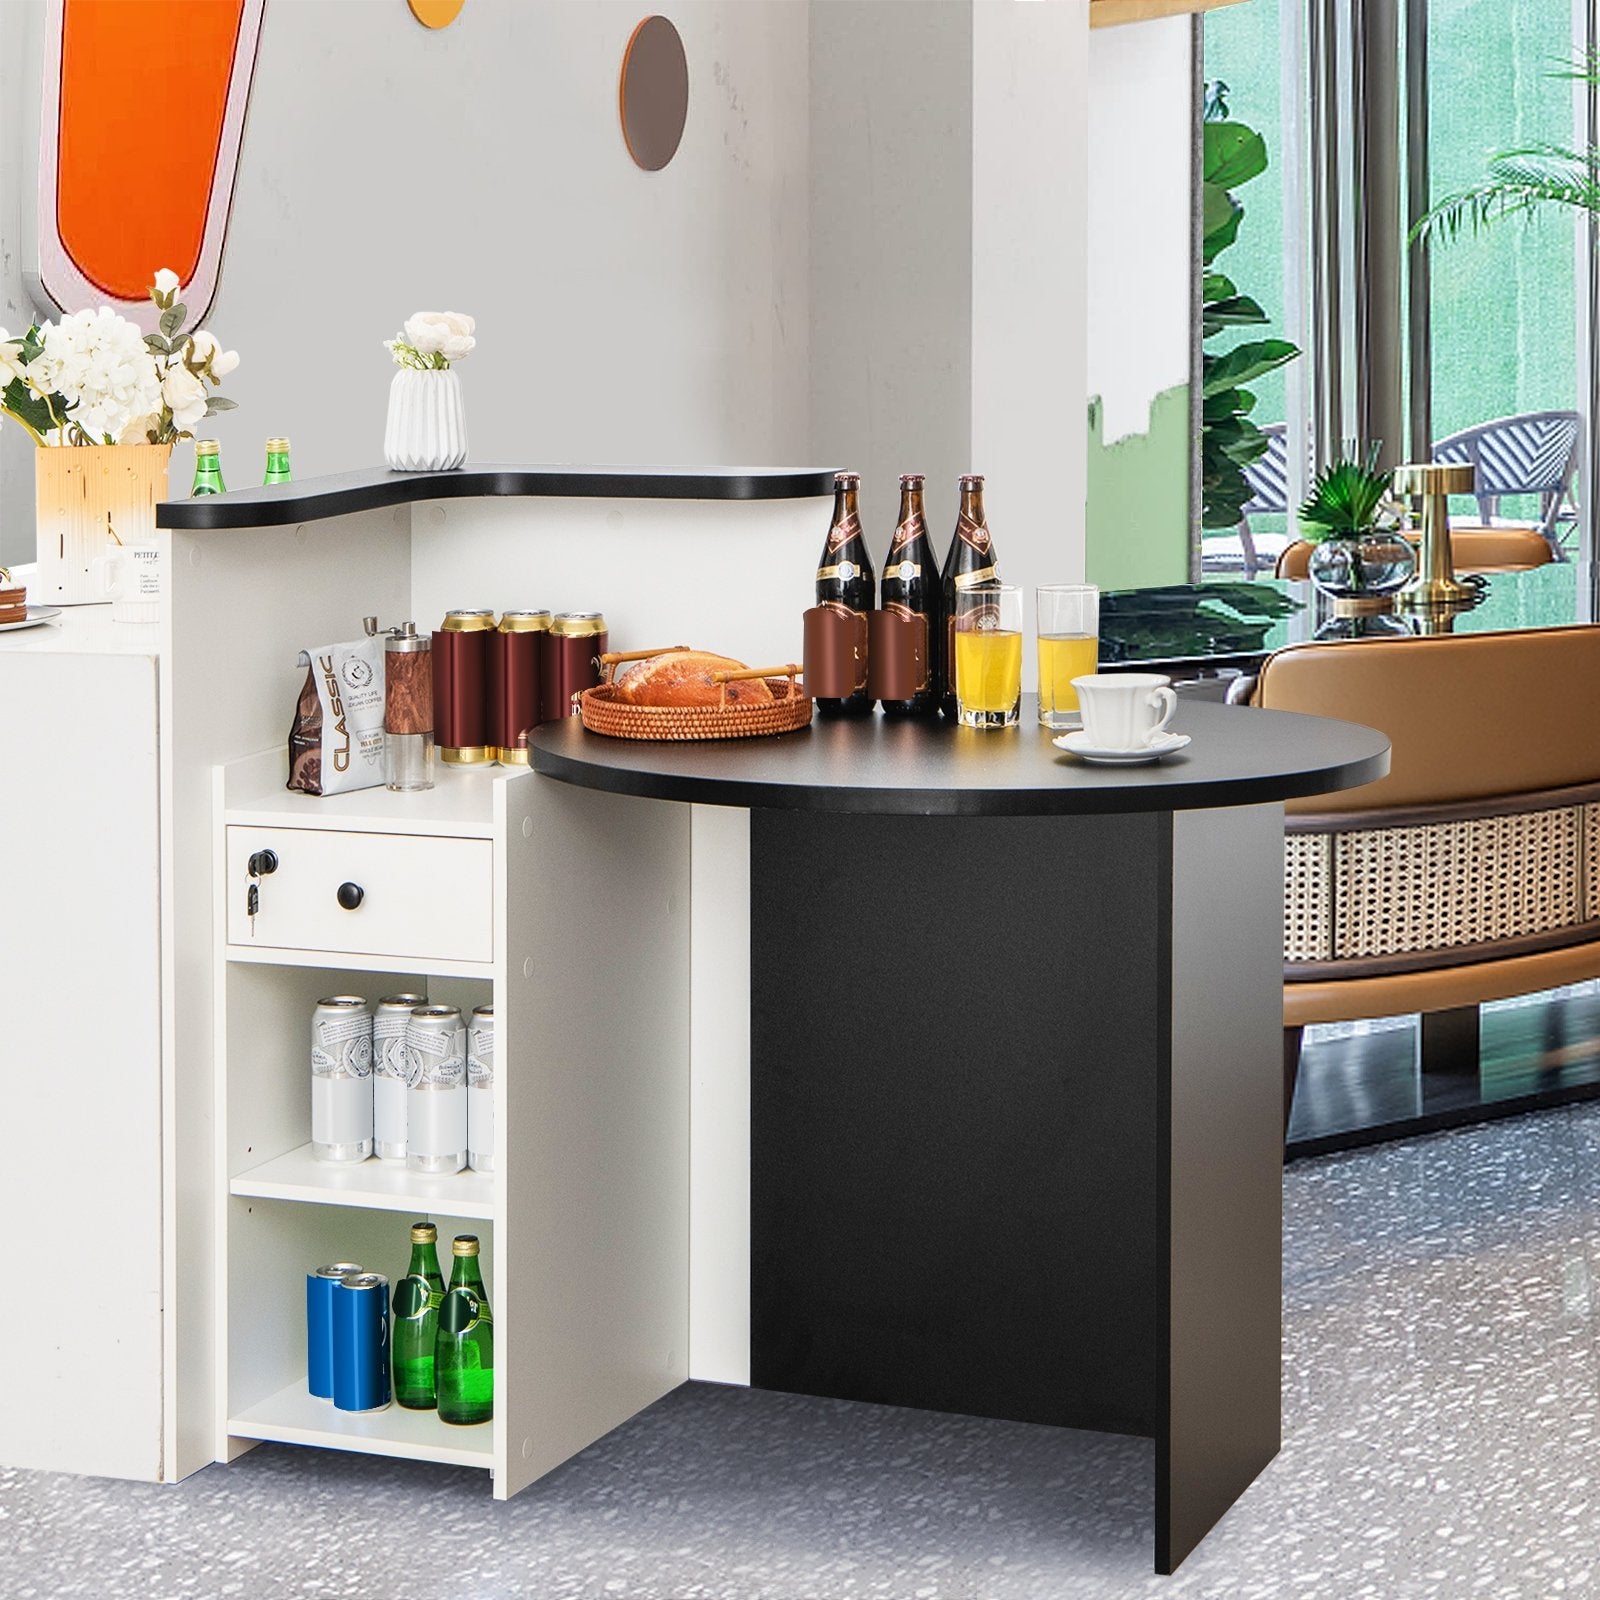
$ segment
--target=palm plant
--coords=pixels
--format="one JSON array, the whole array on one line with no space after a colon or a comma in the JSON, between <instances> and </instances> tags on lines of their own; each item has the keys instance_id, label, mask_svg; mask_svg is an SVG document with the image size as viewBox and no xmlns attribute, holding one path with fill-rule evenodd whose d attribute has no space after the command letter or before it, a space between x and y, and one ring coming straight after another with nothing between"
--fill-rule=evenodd
<instances>
[{"instance_id":1,"label":"palm plant","mask_svg":"<svg viewBox=\"0 0 1600 1600\"><path fill-rule=\"evenodd\" d=\"M1413 228L1411 238L1453 240L1466 228L1474 233L1496 221L1515 216L1528 217L1548 206L1564 207L1592 215L1600 215L1600 150L1591 145L1579 151L1553 141L1535 141L1490 155L1484 177L1435 203ZM1600 51L1591 51L1581 60L1548 75L1556 79L1600 85Z\"/></svg>"},{"instance_id":2,"label":"palm plant","mask_svg":"<svg viewBox=\"0 0 1600 1600\"><path fill-rule=\"evenodd\" d=\"M1298 525L1301 538L1314 543L1330 539L1358 538L1393 520L1392 513L1385 515L1390 497L1390 476L1376 468L1381 446L1373 442L1363 459L1345 458L1334 461L1315 477L1311 492L1298 511Z\"/></svg>"}]
</instances>

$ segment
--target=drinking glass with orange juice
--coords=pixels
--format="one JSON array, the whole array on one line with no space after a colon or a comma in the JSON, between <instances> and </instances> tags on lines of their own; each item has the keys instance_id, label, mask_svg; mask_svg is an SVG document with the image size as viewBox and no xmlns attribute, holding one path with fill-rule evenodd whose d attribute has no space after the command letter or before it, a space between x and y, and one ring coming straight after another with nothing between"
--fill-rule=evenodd
<instances>
[{"instance_id":1,"label":"drinking glass with orange juice","mask_svg":"<svg viewBox=\"0 0 1600 1600\"><path fill-rule=\"evenodd\" d=\"M1039 683L1039 722L1055 730L1081 727L1081 715L1073 678L1098 672L1098 619L1099 589L1093 585L1041 585L1037 592L1037 632Z\"/></svg>"},{"instance_id":2,"label":"drinking glass with orange juice","mask_svg":"<svg viewBox=\"0 0 1600 1600\"><path fill-rule=\"evenodd\" d=\"M966 726L987 728L1013 726L1019 718L1022 654L1022 590L1014 585L989 584L956 591L954 627L958 720Z\"/></svg>"}]
</instances>

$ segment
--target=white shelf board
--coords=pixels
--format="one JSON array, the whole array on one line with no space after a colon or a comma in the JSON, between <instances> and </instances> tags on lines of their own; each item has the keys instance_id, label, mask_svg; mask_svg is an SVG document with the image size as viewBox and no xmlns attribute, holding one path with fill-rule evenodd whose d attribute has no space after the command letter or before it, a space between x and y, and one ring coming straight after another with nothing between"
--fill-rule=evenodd
<instances>
[{"instance_id":1,"label":"white shelf board","mask_svg":"<svg viewBox=\"0 0 1600 1600\"><path fill-rule=\"evenodd\" d=\"M341 1164L318 1161L307 1144L237 1175L229 1183L234 1196L285 1200L487 1220L494 1220L494 1174L466 1170L453 1174L433 1176L411 1172L401 1164L370 1159L359 1163Z\"/></svg>"},{"instance_id":2,"label":"white shelf board","mask_svg":"<svg viewBox=\"0 0 1600 1600\"><path fill-rule=\"evenodd\" d=\"M450 837L493 838L495 793L499 784L527 777L527 769L486 766L456 769L436 760L434 789L395 794L379 786L341 795L315 796L284 788L286 756L282 749L231 764L227 773L227 799L224 821L230 826L287 827Z\"/></svg>"},{"instance_id":3,"label":"white shelf board","mask_svg":"<svg viewBox=\"0 0 1600 1600\"><path fill-rule=\"evenodd\" d=\"M339 1411L331 1402L311 1397L304 1382L298 1381L226 1421L226 1433L236 1437L358 1451L371 1454L492 1469L494 1458L494 1422L457 1428L440 1421L435 1411L413 1411L393 1404L383 1411L360 1413Z\"/></svg>"},{"instance_id":4,"label":"white shelf board","mask_svg":"<svg viewBox=\"0 0 1600 1600\"><path fill-rule=\"evenodd\" d=\"M307 949L230 944L224 947L224 958L231 962L284 966L335 972L390 973L493 981L497 973L493 963L459 962L413 956L398 957L346 952L326 952Z\"/></svg>"}]
</instances>

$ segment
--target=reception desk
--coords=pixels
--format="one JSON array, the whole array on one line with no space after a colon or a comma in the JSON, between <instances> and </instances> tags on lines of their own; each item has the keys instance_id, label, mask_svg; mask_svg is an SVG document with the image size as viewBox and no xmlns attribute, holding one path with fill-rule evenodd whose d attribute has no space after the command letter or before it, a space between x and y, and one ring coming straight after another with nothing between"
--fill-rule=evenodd
<instances>
[{"instance_id":1,"label":"reception desk","mask_svg":"<svg viewBox=\"0 0 1600 1600\"><path fill-rule=\"evenodd\" d=\"M743 1316L750 1383L765 1388L1141 1435L1156 1441L1155 1568L1170 1573L1278 1450L1280 1415L1282 801L1368 783L1388 770L1388 742L1375 731L1320 719L1185 704L1177 724L1194 742L1182 755L1150 768L1090 768L1055 750L1027 698L1020 728L986 732L887 721L823 722L785 738L655 745L597 738L569 720L534 736L535 814L572 879L575 948L600 948L616 930L648 919L662 892L661 816L691 806L748 810L747 857L722 839L723 893L693 902L694 922L748 920L746 1303L701 1282L695 1340L737 1346ZM550 1044L601 1063L639 1048L613 1014L680 1017L684 968L571 965L572 1025ZM736 1059L721 1079L694 1059L693 1123L732 1126L741 1103ZM694 973L689 1014L743 1008L738 971L722 986L715 967ZM737 1205L737 1138L694 1158L717 1164ZM668 1028L648 1048L668 1062L692 1053ZM602 867L613 892L597 905L579 886ZM704 1212L717 1210L711 1174L699 1172ZM740 1276L723 1231L722 1277ZM724 926L722 947L736 951L741 928ZM747 899L725 880L747 870Z\"/></svg>"}]
</instances>

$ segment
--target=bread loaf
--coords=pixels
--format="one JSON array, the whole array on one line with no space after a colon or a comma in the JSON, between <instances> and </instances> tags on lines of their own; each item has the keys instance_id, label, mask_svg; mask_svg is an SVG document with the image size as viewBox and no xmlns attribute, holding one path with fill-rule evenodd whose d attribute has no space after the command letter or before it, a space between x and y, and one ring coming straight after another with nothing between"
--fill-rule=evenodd
<instances>
[{"instance_id":1,"label":"bread loaf","mask_svg":"<svg viewBox=\"0 0 1600 1600\"><path fill-rule=\"evenodd\" d=\"M744 670L744 663L727 657L699 650L674 650L622 666L614 680L617 701L640 706L731 706L772 703L773 695L762 679L738 680L723 686L713 682L713 673Z\"/></svg>"}]
</instances>

